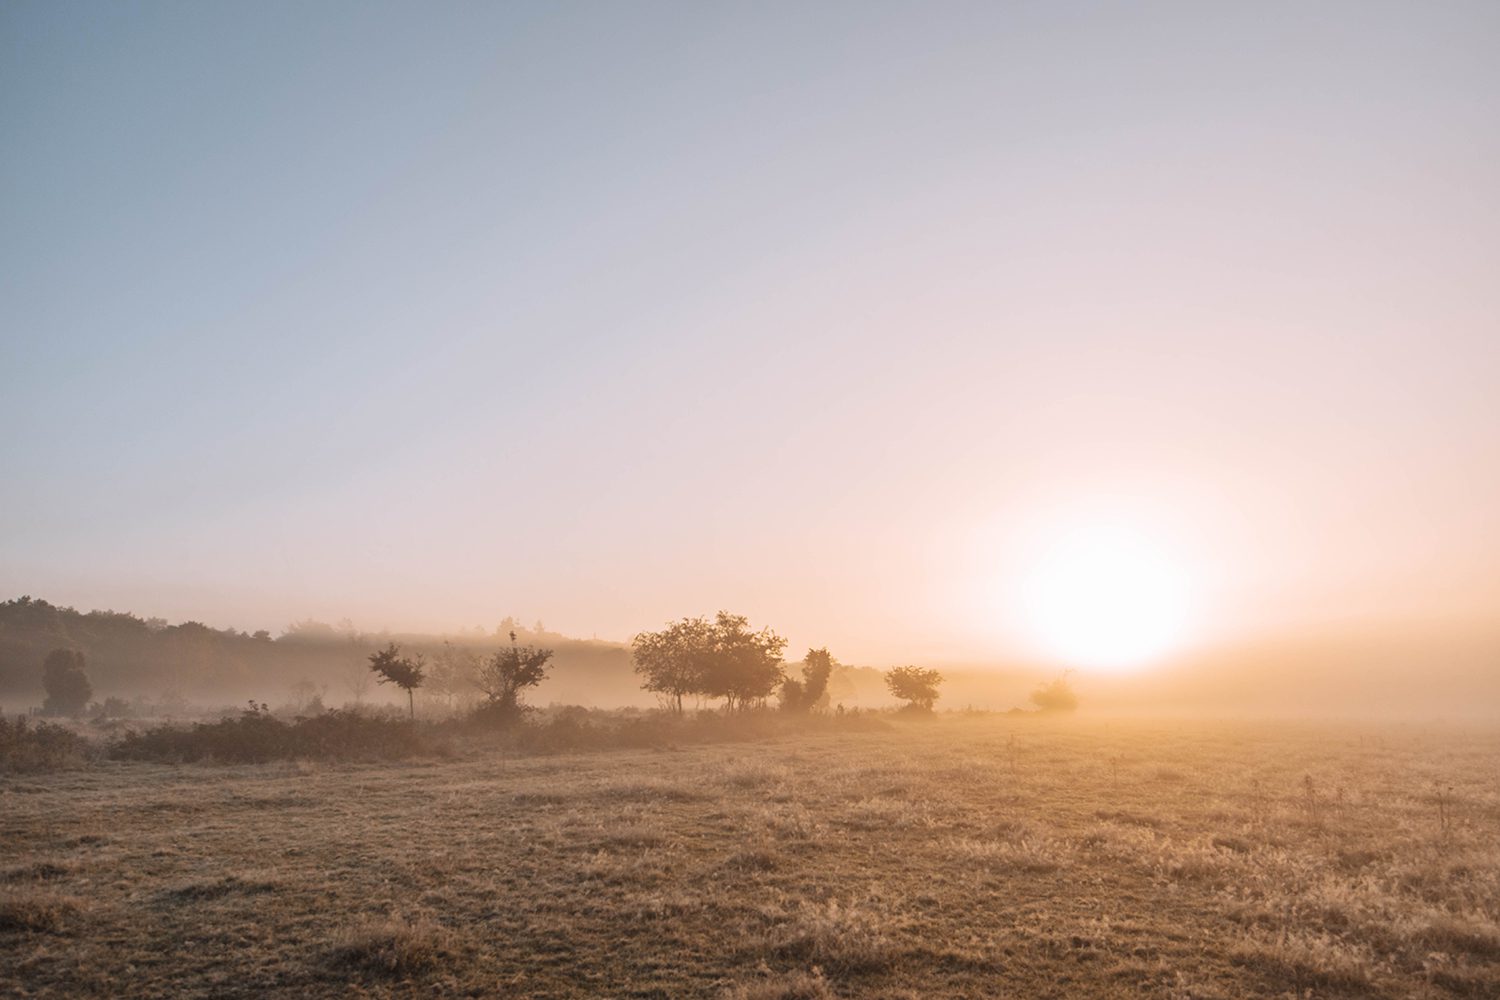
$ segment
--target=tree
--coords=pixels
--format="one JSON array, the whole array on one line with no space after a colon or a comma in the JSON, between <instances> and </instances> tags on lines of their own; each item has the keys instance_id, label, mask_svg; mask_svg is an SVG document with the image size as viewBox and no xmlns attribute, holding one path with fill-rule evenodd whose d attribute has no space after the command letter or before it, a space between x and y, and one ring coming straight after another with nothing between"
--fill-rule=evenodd
<instances>
[{"instance_id":1,"label":"tree","mask_svg":"<svg viewBox=\"0 0 1500 1000\"><path fill-rule=\"evenodd\" d=\"M788 678L782 685L782 707L788 711L806 713L822 707L826 704L829 679L837 663L825 647L818 649L809 649L803 661L802 679Z\"/></svg>"},{"instance_id":2,"label":"tree","mask_svg":"<svg viewBox=\"0 0 1500 1000\"><path fill-rule=\"evenodd\" d=\"M482 663L475 679L476 684L487 696L489 709L502 718L512 718L521 711L520 694L524 689L538 685L546 677L548 661L553 657L553 650L540 648L533 645L519 646L515 632L510 632L511 646L495 653Z\"/></svg>"},{"instance_id":3,"label":"tree","mask_svg":"<svg viewBox=\"0 0 1500 1000\"><path fill-rule=\"evenodd\" d=\"M74 649L59 648L51 651L43 662L43 684L46 694L43 709L43 714L77 716L86 708L92 696L92 688L84 672L85 660L83 653Z\"/></svg>"},{"instance_id":4,"label":"tree","mask_svg":"<svg viewBox=\"0 0 1500 1000\"><path fill-rule=\"evenodd\" d=\"M475 683L479 665L477 656L472 650L456 645L445 639L440 650L436 655L430 674L428 685L436 695L443 699L450 712L453 708L455 700L466 694Z\"/></svg>"},{"instance_id":5,"label":"tree","mask_svg":"<svg viewBox=\"0 0 1500 1000\"><path fill-rule=\"evenodd\" d=\"M376 674L380 684L393 683L408 693L410 718L414 721L414 692L425 680L425 659L419 654L414 657L403 656L398 645L392 641L386 647L369 656L370 669Z\"/></svg>"},{"instance_id":6,"label":"tree","mask_svg":"<svg viewBox=\"0 0 1500 1000\"><path fill-rule=\"evenodd\" d=\"M1030 700L1042 712L1075 711L1078 705L1077 696L1068 680L1070 671L1066 671L1048 683L1040 686L1030 694Z\"/></svg>"},{"instance_id":7,"label":"tree","mask_svg":"<svg viewBox=\"0 0 1500 1000\"><path fill-rule=\"evenodd\" d=\"M908 709L930 712L939 695L938 688L944 678L936 669L902 666L886 671L885 678L887 686L894 697L908 702Z\"/></svg>"},{"instance_id":8,"label":"tree","mask_svg":"<svg viewBox=\"0 0 1500 1000\"><path fill-rule=\"evenodd\" d=\"M362 650L362 646L357 637L350 636L339 652L339 670L345 685L349 690L355 705L361 705L372 684L370 669Z\"/></svg>"},{"instance_id":9,"label":"tree","mask_svg":"<svg viewBox=\"0 0 1500 1000\"><path fill-rule=\"evenodd\" d=\"M297 715L314 716L321 715L326 710L322 700L327 691L327 686L305 678L293 683L291 690Z\"/></svg>"},{"instance_id":10,"label":"tree","mask_svg":"<svg viewBox=\"0 0 1500 1000\"><path fill-rule=\"evenodd\" d=\"M783 681L782 653L787 641L767 627L752 633L746 617L719 611L710 626L711 652L701 679L701 692L707 696L725 698L727 712L763 703Z\"/></svg>"},{"instance_id":11,"label":"tree","mask_svg":"<svg viewBox=\"0 0 1500 1000\"><path fill-rule=\"evenodd\" d=\"M712 620L687 617L659 632L638 634L632 641L635 670L645 678L643 688L663 695L675 712L681 714L683 695L692 694L724 699L727 711L763 703L785 679L781 655L786 641L768 628L751 632L747 618L721 611Z\"/></svg>"},{"instance_id":12,"label":"tree","mask_svg":"<svg viewBox=\"0 0 1500 1000\"><path fill-rule=\"evenodd\" d=\"M642 632L632 639L632 655L634 670L644 678L643 688L662 696L677 714L683 714L683 695L702 693L702 680L712 653L712 626L705 618L683 618L658 632Z\"/></svg>"}]
</instances>

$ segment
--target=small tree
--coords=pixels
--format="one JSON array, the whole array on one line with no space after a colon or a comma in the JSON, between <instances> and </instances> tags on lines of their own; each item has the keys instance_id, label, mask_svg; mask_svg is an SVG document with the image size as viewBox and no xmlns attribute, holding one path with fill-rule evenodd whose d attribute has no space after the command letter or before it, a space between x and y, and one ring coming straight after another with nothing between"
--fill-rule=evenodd
<instances>
[{"instance_id":1,"label":"small tree","mask_svg":"<svg viewBox=\"0 0 1500 1000\"><path fill-rule=\"evenodd\" d=\"M897 698L908 702L907 709L930 712L939 696L938 688L944 678L936 669L902 666L886 671L885 681L892 695Z\"/></svg>"},{"instance_id":2,"label":"small tree","mask_svg":"<svg viewBox=\"0 0 1500 1000\"><path fill-rule=\"evenodd\" d=\"M425 659L419 654L414 657L403 656L398 645L392 641L385 648L369 656L370 668L377 676L379 683L393 683L408 693L410 718L414 721L414 690L421 686L425 678Z\"/></svg>"},{"instance_id":3,"label":"small tree","mask_svg":"<svg viewBox=\"0 0 1500 1000\"><path fill-rule=\"evenodd\" d=\"M85 659L83 653L77 650L60 648L50 652L45 659L43 666L43 684L46 695L42 713L52 716L77 716L86 708L92 696L92 688L84 672Z\"/></svg>"},{"instance_id":4,"label":"small tree","mask_svg":"<svg viewBox=\"0 0 1500 1000\"><path fill-rule=\"evenodd\" d=\"M488 698L488 708L501 718L512 718L521 712L520 693L527 688L536 686L546 677L548 661L553 657L553 650L540 648L533 645L519 646L515 632L510 632L511 646L495 653L482 663L477 672L475 683Z\"/></svg>"},{"instance_id":5,"label":"small tree","mask_svg":"<svg viewBox=\"0 0 1500 1000\"><path fill-rule=\"evenodd\" d=\"M802 679L788 678L782 685L781 702L783 710L806 713L821 708L826 704L828 683L833 669L837 664L826 648L809 649L803 660Z\"/></svg>"},{"instance_id":6,"label":"small tree","mask_svg":"<svg viewBox=\"0 0 1500 1000\"><path fill-rule=\"evenodd\" d=\"M1030 694L1030 700L1042 712L1064 712L1077 710L1079 700L1068 679L1070 671L1066 671L1048 683L1040 686Z\"/></svg>"}]
</instances>

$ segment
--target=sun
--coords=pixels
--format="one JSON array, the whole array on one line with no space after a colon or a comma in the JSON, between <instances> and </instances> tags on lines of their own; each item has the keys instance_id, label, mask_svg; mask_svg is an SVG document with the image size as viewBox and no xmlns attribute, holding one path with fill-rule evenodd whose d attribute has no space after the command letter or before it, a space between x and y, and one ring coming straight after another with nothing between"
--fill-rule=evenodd
<instances>
[{"instance_id":1,"label":"sun","mask_svg":"<svg viewBox=\"0 0 1500 1000\"><path fill-rule=\"evenodd\" d=\"M1025 582L1023 592L1024 622L1043 652L1072 666L1089 669L1122 671L1136 668L1172 650L1183 640L1188 624L1190 587L1183 568L1150 539L1137 532L1114 524L1075 529L1048 546Z\"/></svg>"}]
</instances>

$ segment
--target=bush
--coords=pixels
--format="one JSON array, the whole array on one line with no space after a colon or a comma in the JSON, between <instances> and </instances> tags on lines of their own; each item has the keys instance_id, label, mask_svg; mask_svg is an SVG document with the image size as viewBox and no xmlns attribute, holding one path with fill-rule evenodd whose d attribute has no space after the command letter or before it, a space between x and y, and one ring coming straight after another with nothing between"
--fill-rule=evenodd
<instances>
[{"instance_id":1,"label":"bush","mask_svg":"<svg viewBox=\"0 0 1500 1000\"><path fill-rule=\"evenodd\" d=\"M0 714L0 773L22 773L52 770L81 766L93 756L94 749L88 740L62 725L46 723L31 725L24 716L9 722Z\"/></svg>"},{"instance_id":2,"label":"bush","mask_svg":"<svg viewBox=\"0 0 1500 1000\"><path fill-rule=\"evenodd\" d=\"M1030 699L1042 712L1056 712L1075 711L1078 706L1078 698L1068 680L1067 672L1037 689L1030 695Z\"/></svg>"},{"instance_id":3,"label":"bush","mask_svg":"<svg viewBox=\"0 0 1500 1000\"><path fill-rule=\"evenodd\" d=\"M522 724L532 709L528 706L495 700L483 702L472 710L467 717L467 722L471 727L487 730L509 730Z\"/></svg>"},{"instance_id":4,"label":"bush","mask_svg":"<svg viewBox=\"0 0 1500 1000\"><path fill-rule=\"evenodd\" d=\"M128 732L108 750L113 759L170 762L213 761L223 763L258 763L291 758L344 759L396 759L422 753L429 748L421 731L406 722L338 709L288 723L277 719L262 705L252 703L241 715L185 728L165 724L139 732Z\"/></svg>"}]
</instances>

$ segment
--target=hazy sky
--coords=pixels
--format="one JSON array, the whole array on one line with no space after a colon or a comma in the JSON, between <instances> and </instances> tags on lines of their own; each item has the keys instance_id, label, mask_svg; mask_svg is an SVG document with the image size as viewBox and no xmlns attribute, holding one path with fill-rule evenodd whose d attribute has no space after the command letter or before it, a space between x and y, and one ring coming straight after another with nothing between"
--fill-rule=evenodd
<instances>
[{"instance_id":1,"label":"hazy sky","mask_svg":"<svg viewBox=\"0 0 1500 1000\"><path fill-rule=\"evenodd\" d=\"M0 594L273 630L304 616L407 628L490 626L509 613L575 634L620 638L678 616L732 608L851 660L990 659L1024 649L1016 595L1032 561L1079 523L1128 522L1192 580L1192 641L1332 623L1478 619L1500 608L1500 5L1489 3L880 4L876 3L10 3L0 18Z\"/></svg>"}]
</instances>

